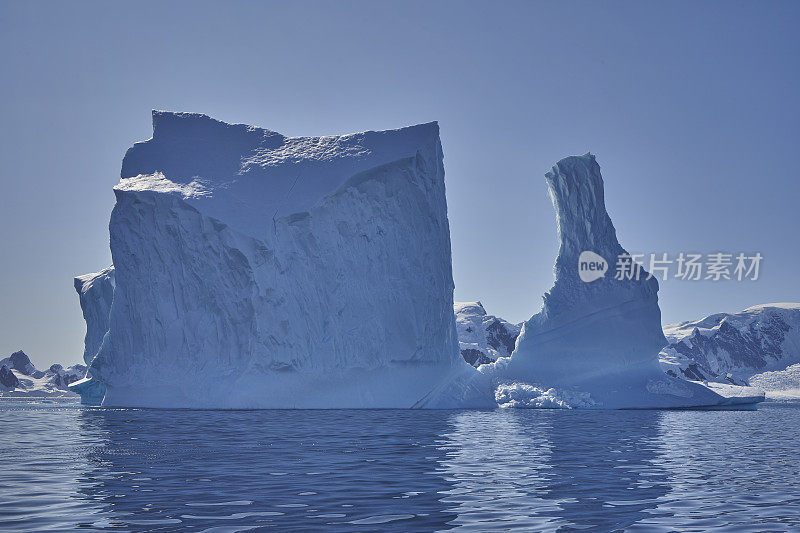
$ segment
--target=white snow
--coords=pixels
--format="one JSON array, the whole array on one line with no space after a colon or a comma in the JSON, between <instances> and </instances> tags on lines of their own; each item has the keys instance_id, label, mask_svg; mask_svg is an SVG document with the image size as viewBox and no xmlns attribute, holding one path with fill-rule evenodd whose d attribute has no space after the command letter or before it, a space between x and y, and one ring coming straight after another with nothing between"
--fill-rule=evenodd
<instances>
[{"instance_id":1,"label":"white snow","mask_svg":"<svg viewBox=\"0 0 800 533\"><path fill-rule=\"evenodd\" d=\"M744 386L723 383L711 382L698 382L695 384L704 386L725 398L720 404L721 407L754 404L765 400L765 394L763 390L758 387Z\"/></svg>"},{"instance_id":2,"label":"white snow","mask_svg":"<svg viewBox=\"0 0 800 533\"><path fill-rule=\"evenodd\" d=\"M177 183L167 179L161 172L157 172L151 175L139 175L135 177L126 178L122 178L116 189L122 191L153 191L161 193L176 193L185 200L193 198L199 198L211 196L212 192L208 185L199 179L194 179L188 183Z\"/></svg>"},{"instance_id":3,"label":"white snow","mask_svg":"<svg viewBox=\"0 0 800 533\"><path fill-rule=\"evenodd\" d=\"M359 133L340 136L288 138L278 133L253 126L225 123L200 114L153 111L153 138L130 147L123 160L121 181L116 190L162 190L188 196L185 200L205 216L215 218L244 235L263 240L268 232L274 234L274 220L308 212L355 175L420 154L429 166L431 186L443 172L437 123L429 123L388 131Z\"/></svg>"},{"instance_id":4,"label":"white snow","mask_svg":"<svg viewBox=\"0 0 800 533\"><path fill-rule=\"evenodd\" d=\"M0 397L24 398L43 397L76 397L75 393L65 388L57 386L54 382L54 374L49 372L46 373L40 377L35 377L23 374L18 371L13 371L21 385L13 390L0 392ZM80 371L72 372L68 369L61 374L71 374L75 376L82 374L83 368Z\"/></svg>"},{"instance_id":5,"label":"white snow","mask_svg":"<svg viewBox=\"0 0 800 533\"><path fill-rule=\"evenodd\" d=\"M54 364L45 371L39 370L31 363L27 355L21 350L8 357L0 360L0 375L6 374L5 379L9 380L9 371L18 382L13 386L2 382L2 378L0 377L0 397L21 399L26 398L59 397L76 397L75 393L68 390L67 385L84 376L86 369L83 365L77 364L65 368L59 364Z\"/></svg>"},{"instance_id":6,"label":"white snow","mask_svg":"<svg viewBox=\"0 0 800 533\"><path fill-rule=\"evenodd\" d=\"M475 366L495 361L500 357L507 357L512 353L521 328L521 324L513 324L499 317L487 314L481 302L455 302L454 307L459 345L462 355L466 361Z\"/></svg>"},{"instance_id":7,"label":"white snow","mask_svg":"<svg viewBox=\"0 0 800 533\"><path fill-rule=\"evenodd\" d=\"M744 311L751 311L764 310L770 308L775 308L791 310L800 310L800 303L781 302L779 303L773 303L761 304L749 307Z\"/></svg>"},{"instance_id":8,"label":"white snow","mask_svg":"<svg viewBox=\"0 0 800 533\"><path fill-rule=\"evenodd\" d=\"M543 408L560 409L593 408L596 404L588 393L576 391L564 391L553 388L545 389L530 384L514 382L500 385L495 389L495 400L500 408Z\"/></svg>"},{"instance_id":9,"label":"white snow","mask_svg":"<svg viewBox=\"0 0 800 533\"><path fill-rule=\"evenodd\" d=\"M793 364L782 370L765 372L756 374L750 377L749 382L752 386L759 388L765 391L768 398L781 400L794 399L800 399L800 364Z\"/></svg>"}]
</instances>

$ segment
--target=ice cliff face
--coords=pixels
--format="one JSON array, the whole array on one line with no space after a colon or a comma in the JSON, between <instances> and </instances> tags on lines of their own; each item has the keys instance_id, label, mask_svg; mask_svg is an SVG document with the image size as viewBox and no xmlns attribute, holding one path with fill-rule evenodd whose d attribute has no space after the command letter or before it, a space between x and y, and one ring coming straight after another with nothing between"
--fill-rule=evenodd
<instances>
[{"instance_id":1,"label":"ice cliff face","mask_svg":"<svg viewBox=\"0 0 800 533\"><path fill-rule=\"evenodd\" d=\"M800 362L800 303L777 303L754 306L736 314L721 313L712 315L697 321L691 321L665 326L664 330L669 343L660 353L662 366L669 374L688 379L703 380L741 384L749 382L767 391L768 395L784 396L800 389L797 380L796 369L788 368Z\"/></svg>"},{"instance_id":2,"label":"ice cliff face","mask_svg":"<svg viewBox=\"0 0 800 533\"><path fill-rule=\"evenodd\" d=\"M88 274L76 277L74 281L74 286L79 296L81 308L87 327L85 338L84 360L88 366L88 372L81 379L70 384L70 389L80 394L83 403L91 405L98 405L102 400L105 394L105 384L95 376L92 367L94 360L98 353L109 329L109 319L115 284L115 272L113 266L96 273Z\"/></svg>"},{"instance_id":3,"label":"ice cliff face","mask_svg":"<svg viewBox=\"0 0 800 533\"><path fill-rule=\"evenodd\" d=\"M78 289L88 324L86 356L90 358L90 381L103 386L102 405L241 408L430 407L485 403L485 399L467 399L449 384L472 371L460 356L452 307L453 286L441 147L436 123L336 137L291 138L253 126L225 124L203 115L153 112L153 139L134 145L125 156L110 225L110 242L114 265L113 280L91 276ZM109 288L114 287L107 328L103 324ZM95 403L97 393L78 390Z\"/></svg>"},{"instance_id":4,"label":"ice cliff face","mask_svg":"<svg viewBox=\"0 0 800 533\"><path fill-rule=\"evenodd\" d=\"M480 369L500 385L495 388L496 399L501 405L518 406L527 404L521 397L528 391L535 397L533 404L547 399L546 404L562 402L577 398L580 407L624 408L710 406L727 403L723 397L700 385L666 376L659 366L658 353L666 343L661 326L657 297L658 283L639 267L628 262L630 275L618 280L615 275L617 261L625 252L617 240L614 227L605 209L602 177L594 155L563 158L545 175L557 217L560 248L555 264L555 284L545 296L542 310L524 323L513 354Z\"/></svg>"},{"instance_id":5,"label":"ice cliff face","mask_svg":"<svg viewBox=\"0 0 800 533\"><path fill-rule=\"evenodd\" d=\"M79 296L81 308L87 325L85 340L84 362L90 364L98 352L109 327L109 316L113 297L115 281L113 266L96 273L83 275L74 278L74 286Z\"/></svg>"},{"instance_id":6,"label":"ice cliff face","mask_svg":"<svg viewBox=\"0 0 800 533\"><path fill-rule=\"evenodd\" d=\"M520 325L511 323L501 318L487 314L481 302L455 302L454 307L459 344L462 357L471 365L477 367L484 364L496 361L500 357L509 357L514 349L516 339L520 331Z\"/></svg>"}]
</instances>

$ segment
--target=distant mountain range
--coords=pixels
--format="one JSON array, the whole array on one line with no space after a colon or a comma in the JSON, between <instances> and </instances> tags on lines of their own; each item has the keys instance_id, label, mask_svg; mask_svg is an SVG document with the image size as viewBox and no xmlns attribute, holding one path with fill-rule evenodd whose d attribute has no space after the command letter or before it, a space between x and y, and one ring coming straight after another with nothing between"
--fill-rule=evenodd
<instances>
[{"instance_id":1,"label":"distant mountain range","mask_svg":"<svg viewBox=\"0 0 800 533\"><path fill-rule=\"evenodd\" d=\"M87 368L83 365L76 364L66 368L59 364L54 364L44 371L36 369L26 354L20 350L1 360L0 361L0 396L9 397L69 396L78 396L67 388L68 384L84 377Z\"/></svg>"},{"instance_id":2,"label":"distant mountain range","mask_svg":"<svg viewBox=\"0 0 800 533\"><path fill-rule=\"evenodd\" d=\"M769 398L800 397L800 303L774 303L754 306L734 314L722 313L714 314L697 321L684 322L665 326L664 333L669 343L660 354L661 365L668 374L692 380L704 380L735 384L748 383L766 391Z\"/></svg>"}]
</instances>

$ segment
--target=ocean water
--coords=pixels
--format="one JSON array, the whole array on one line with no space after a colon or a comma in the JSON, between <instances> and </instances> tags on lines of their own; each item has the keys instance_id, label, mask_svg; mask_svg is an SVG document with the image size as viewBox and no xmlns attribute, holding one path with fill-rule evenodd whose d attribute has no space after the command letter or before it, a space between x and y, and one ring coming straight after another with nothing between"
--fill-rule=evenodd
<instances>
[{"instance_id":1,"label":"ocean water","mask_svg":"<svg viewBox=\"0 0 800 533\"><path fill-rule=\"evenodd\" d=\"M800 531L800 404L762 404L757 411L579 411L544 410L442 411L371 410L361 411L258 411L100 410L71 405L1 401L0 406L0 530L243 531L261 529L300 531L445 531L449 530L594 531Z\"/></svg>"}]
</instances>

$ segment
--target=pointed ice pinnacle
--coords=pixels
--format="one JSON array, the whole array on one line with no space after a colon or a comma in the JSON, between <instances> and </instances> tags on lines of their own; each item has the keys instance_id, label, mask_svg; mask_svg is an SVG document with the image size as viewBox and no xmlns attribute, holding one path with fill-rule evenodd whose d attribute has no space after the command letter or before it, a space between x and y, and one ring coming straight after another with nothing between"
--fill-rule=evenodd
<instances>
[{"instance_id":1,"label":"pointed ice pinnacle","mask_svg":"<svg viewBox=\"0 0 800 533\"><path fill-rule=\"evenodd\" d=\"M617 263L617 258L626 253L617 240L615 229L605 209L602 177L594 155L562 158L545 176L556 213L560 248L555 264L555 284L545 296L541 311L524 324L512 356L480 369L500 383L496 394L499 402L509 401L524 405L526 400L519 398L530 391L548 405L577 398L581 407L614 408L652 408L710 406L730 402L702 385L668 377L659 367L658 352L667 343L662 331L657 295L658 282L637 265L632 265L633 279L618 279L605 269ZM606 275L588 275L582 280L581 268L602 272Z\"/></svg>"}]
</instances>

